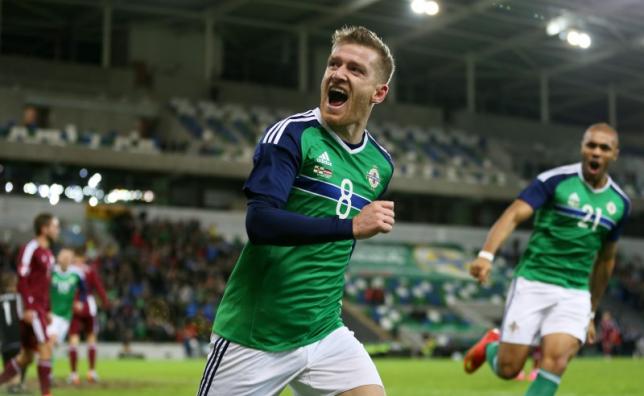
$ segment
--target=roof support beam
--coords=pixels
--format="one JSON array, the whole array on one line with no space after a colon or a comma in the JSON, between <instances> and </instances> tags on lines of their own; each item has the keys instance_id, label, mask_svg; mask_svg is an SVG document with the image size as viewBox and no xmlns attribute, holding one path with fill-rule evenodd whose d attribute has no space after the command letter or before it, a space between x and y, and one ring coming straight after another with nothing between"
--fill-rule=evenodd
<instances>
[{"instance_id":1,"label":"roof support beam","mask_svg":"<svg viewBox=\"0 0 644 396\"><path fill-rule=\"evenodd\" d=\"M101 66L106 69L110 67L111 63L111 52L112 24L112 5L111 0L103 0L102 31L102 43L101 62Z\"/></svg>"},{"instance_id":2,"label":"roof support beam","mask_svg":"<svg viewBox=\"0 0 644 396\"><path fill-rule=\"evenodd\" d=\"M608 110L609 124L614 128L618 128L617 109L617 94L615 90L614 85L610 84L607 97L608 101Z\"/></svg>"},{"instance_id":3,"label":"roof support beam","mask_svg":"<svg viewBox=\"0 0 644 396\"><path fill-rule=\"evenodd\" d=\"M3 23L2 16L3 4L3 0L0 0L0 53L2 49L2 33Z\"/></svg>"},{"instance_id":4,"label":"roof support beam","mask_svg":"<svg viewBox=\"0 0 644 396\"><path fill-rule=\"evenodd\" d=\"M545 73L541 72L539 76L540 86L540 118L542 123L546 124L550 122L549 96L549 76Z\"/></svg>"},{"instance_id":5,"label":"roof support beam","mask_svg":"<svg viewBox=\"0 0 644 396\"><path fill-rule=\"evenodd\" d=\"M142 5L123 3L118 3L112 6L113 10L125 11L144 14L182 19L203 20L203 12L193 11L186 11L185 9L177 7L155 6ZM206 11L214 13L215 17L222 17L247 3L251 0L228 0L221 2L217 6L211 7ZM30 3L43 2L51 4L60 4L80 6L102 8L102 2L88 2L84 0L20 0L19 3Z\"/></svg>"},{"instance_id":6,"label":"roof support beam","mask_svg":"<svg viewBox=\"0 0 644 396\"><path fill-rule=\"evenodd\" d=\"M309 56L308 35L307 31L303 30L298 33L298 87L300 92L306 93L308 89L309 75Z\"/></svg>"},{"instance_id":7,"label":"roof support beam","mask_svg":"<svg viewBox=\"0 0 644 396\"><path fill-rule=\"evenodd\" d=\"M422 25L418 28L407 33L389 40L389 44L393 46L398 47L402 44L437 30L442 29L448 26L465 19L473 15L481 12L494 5L498 0L479 0L468 7L462 9L451 14L446 14L428 23Z\"/></svg>"},{"instance_id":8,"label":"roof support beam","mask_svg":"<svg viewBox=\"0 0 644 396\"><path fill-rule=\"evenodd\" d=\"M204 77L207 82L212 82L214 63L214 28L215 22L214 13L206 13L204 23Z\"/></svg>"},{"instance_id":9,"label":"roof support beam","mask_svg":"<svg viewBox=\"0 0 644 396\"><path fill-rule=\"evenodd\" d=\"M249 2L251 0L228 0L226 1L222 1L217 5L210 8L210 10L214 15L215 19L221 17L241 7Z\"/></svg>"},{"instance_id":10,"label":"roof support beam","mask_svg":"<svg viewBox=\"0 0 644 396\"><path fill-rule=\"evenodd\" d=\"M547 72L551 75L557 75L562 74L606 60L627 51L641 51L644 47L644 35L631 40L624 45L612 48L602 51L594 53L586 57L580 57L579 62L567 64L548 69Z\"/></svg>"},{"instance_id":11,"label":"roof support beam","mask_svg":"<svg viewBox=\"0 0 644 396\"><path fill-rule=\"evenodd\" d=\"M466 93L467 111L470 113L476 113L476 86L475 88L476 79L475 58L471 56L466 56Z\"/></svg>"},{"instance_id":12,"label":"roof support beam","mask_svg":"<svg viewBox=\"0 0 644 396\"><path fill-rule=\"evenodd\" d=\"M354 13L381 0L352 0L354 1L345 2L342 6L335 8L333 13L323 17L315 17L300 23L300 28L305 29L309 31L321 28L332 23L337 20Z\"/></svg>"}]
</instances>

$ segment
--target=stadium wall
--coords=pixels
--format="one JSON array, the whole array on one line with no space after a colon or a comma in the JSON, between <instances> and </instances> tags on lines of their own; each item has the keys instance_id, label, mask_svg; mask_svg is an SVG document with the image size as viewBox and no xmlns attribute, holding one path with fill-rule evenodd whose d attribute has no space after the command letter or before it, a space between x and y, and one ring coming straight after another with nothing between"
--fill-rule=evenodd
<instances>
[{"instance_id":1,"label":"stadium wall","mask_svg":"<svg viewBox=\"0 0 644 396\"><path fill-rule=\"evenodd\" d=\"M136 342L129 345L131 350L130 355L130 359L135 357L140 359L153 360L181 360L186 358L183 345L179 343L158 343ZM99 342L96 349L100 352L99 359L117 359L121 357L123 350L123 346L121 343L109 342ZM68 358L68 352L66 347L60 347L55 349L54 354L55 358L64 360ZM81 343L78 348L78 352L79 356L87 356L87 348L85 343Z\"/></svg>"},{"instance_id":2,"label":"stadium wall","mask_svg":"<svg viewBox=\"0 0 644 396\"><path fill-rule=\"evenodd\" d=\"M538 143L552 147L570 146L572 148L577 148L583 133L589 125L570 126L552 123L546 124L537 121L516 117L476 113L461 111L454 116L454 125L468 132L512 142L514 144L527 144ZM644 148L644 133L620 133L620 143L622 147L629 147ZM598 119L594 122L607 122L607 120Z\"/></svg>"},{"instance_id":3,"label":"stadium wall","mask_svg":"<svg viewBox=\"0 0 644 396\"><path fill-rule=\"evenodd\" d=\"M77 64L17 56L2 55L0 59L0 85L12 87L24 87L53 92L76 92L80 93L122 95L132 92L134 84L134 73L128 68L118 68L104 69L98 66Z\"/></svg>"},{"instance_id":4,"label":"stadium wall","mask_svg":"<svg viewBox=\"0 0 644 396\"><path fill-rule=\"evenodd\" d=\"M454 118L454 122L457 127L484 136L498 138L515 143L534 143L538 142L545 145L563 145L570 144L577 147L585 126L568 126L553 124L549 124L545 125L541 123L516 117L500 116L485 114L470 113L465 110L456 114Z\"/></svg>"},{"instance_id":5,"label":"stadium wall","mask_svg":"<svg viewBox=\"0 0 644 396\"><path fill-rule=\"evenodd\" d=\"M114 130L123 133L128 133L135 128L135 122L138 117L157 117L160 111L158 102L142 99L122 99L118 100L86 94L77 94L36 91L30 89L0 88L0 123L11 121L19 123L23 107L28 104L49 109L49 123L51 128L60 129L74 124L79 131L92 131L103 133Z\"/></svg>"},{"instance_id":6,"label":"stadium wall","mask_svg":"<svg viewBox=\"0 0 644 396\"><path fill-rule=\"evenodd\" d=\"M128 58L131 63L141 62L157 75L170 75L176 77L205 76L204 57L205 39L201 25L181 29L175 28L170 28L166 25L136 22L129 25ZM212 41L213 45L212 53L213 76L219 76L223 68L223 42L220 36L215 34Z\"/></svg>"}]
</instances>

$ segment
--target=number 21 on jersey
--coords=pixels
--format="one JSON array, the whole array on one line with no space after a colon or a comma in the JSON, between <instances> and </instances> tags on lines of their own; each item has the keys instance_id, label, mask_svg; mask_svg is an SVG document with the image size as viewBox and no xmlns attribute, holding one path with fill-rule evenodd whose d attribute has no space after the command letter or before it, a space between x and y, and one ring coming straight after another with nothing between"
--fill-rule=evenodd
<instances>
[{"instance_id":1,"label":"number 21 on jersey","mask_svg":"<svg viewBox=\"0 0 644 396\"><path fill-rule=\"evenodd\" d=\"M582 210L585 214L584 218L578 222L578 226L582 228L588 228L592 222L592 230L595 231L601 219L602 215L602 208L593 208L590 204L585 204L582 208ZM594 221L592 218L594 214Z\"/></svg>"}]
</instances>

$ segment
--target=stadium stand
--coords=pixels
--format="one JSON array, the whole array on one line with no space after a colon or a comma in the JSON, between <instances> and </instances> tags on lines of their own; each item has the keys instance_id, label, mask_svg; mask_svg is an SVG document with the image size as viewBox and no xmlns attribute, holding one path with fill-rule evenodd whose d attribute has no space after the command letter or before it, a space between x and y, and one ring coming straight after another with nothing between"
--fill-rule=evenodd
<instances>
[{"instance_id":1,"label":"stadium stand","mask_svg":"<svg viewBox=\"0 0 644 396\"><path fill-rule=\"evenodd\" d=\"M79 130L75 124L45 128L19 125L16 121L8 120L0 127L0 140L58 146L77 146L91 149L106 148L129 153L150 154L165 152L195 154L226 160L250 162L255 144L266 128L293 111L256 105L248 106L231 103L217 103L203 100L196 102L179 97L169 100L166 108L171 116L170 125L164 136L144 137L135 129L130 132L112 130L106 131ZM375 120L368 129L396 159L399 176L444 180L455 183L498 186L522 186L539 172L559 165L576 161L575 153L567 148L547 146L537 141L517 141L500 138L488 138L474 131L467 131L451 126L437 126L401 125L394 122L382 122ZM644 197L644 149L630 146L624 152L612 175L632 197ZM509 170L498 158L512 158ZM496 146L493 153L489 146Z\"/></svg>"}]
</instances>

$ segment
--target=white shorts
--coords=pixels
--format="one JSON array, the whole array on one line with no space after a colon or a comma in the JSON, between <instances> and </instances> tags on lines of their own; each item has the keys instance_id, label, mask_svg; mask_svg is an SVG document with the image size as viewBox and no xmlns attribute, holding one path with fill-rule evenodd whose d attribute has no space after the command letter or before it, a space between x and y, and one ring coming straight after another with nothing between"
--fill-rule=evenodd
<instances>
[{"instance_id":1,"label":"white shorts","mask_svg":"<svg viewBox=\"0 0 644 396\"><path fill-rule=\"evenodd\" d=\"M373 384L382 386L382 382L373 362L362 345L346 327L341 327L319 341L293 350L282 352L268 352L244 347L213 334L211 341L212 348L208 358L197 396L225 396L260 395L264 396L277 395L289 384L296 396L318 396L335 395L360 386Z\"/></svg>"},{"instance_id":2,"label":"white shorts","mask_svg":"<svg viewBox=\"0 0 644 396\"><path fill-rule=\"evenodd\" d=\"M68 332L70 324L70 321L66 320L66 319L56 315L52 313L52 321L47 327L47 333L49 337L55 336L58 344L64 342Z\"/></svg>"},{"instance_id":3,"label":"white shorts","mask_svg":"<svg viewBox=\"0 0 644 396\"><path fill-rule=\"evenodd\" d=\"M512 283L509 289L501 331L501 341L509 343L538 346L541 338L549 334L558 333L564 333L572 335L583 344L586 338L588 327L591 317L591 302L590 293L584 290L570 289L559 286L536 281L531 281L518 276Z\"/></svg>"}]
</instances>

